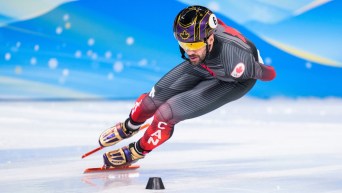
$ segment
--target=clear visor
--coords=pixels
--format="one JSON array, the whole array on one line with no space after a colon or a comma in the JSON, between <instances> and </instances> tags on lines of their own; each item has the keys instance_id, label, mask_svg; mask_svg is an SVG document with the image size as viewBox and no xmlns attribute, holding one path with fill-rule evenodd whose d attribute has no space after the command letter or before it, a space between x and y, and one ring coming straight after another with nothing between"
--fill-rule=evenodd
<instances>
[{"instance_id":1,"label":"clear visor","mask_svg":"<svg viewBox=\"0 0 342 193\"><path fill-rule=\"evenodd\" d=\"M197 50L202 48L206 46L206 43L202 41L200 42L196 42L186 43L178 41L179 45L185 50Z\"/></svg>"}]
</instances>

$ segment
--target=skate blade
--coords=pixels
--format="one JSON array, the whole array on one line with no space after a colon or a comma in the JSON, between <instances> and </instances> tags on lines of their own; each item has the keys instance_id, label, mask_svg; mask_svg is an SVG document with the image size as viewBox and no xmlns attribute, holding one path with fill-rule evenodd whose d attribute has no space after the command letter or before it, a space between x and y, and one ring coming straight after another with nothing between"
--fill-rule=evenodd
<instances>
[{"instance_id":1,"label":"skate blade","mask_svg":"<svg viewBox=\"0 0 342 193\"><path fill-rule=\"evenodd\" d=\"M125 166L111 167L107 168L103 167L90 168L86 168L83 173L87 173L104 172L117 171L130 170L134 170L140 168L140 166L138 165L128 165L130 166Z\"/></svg>"}]
</instances>

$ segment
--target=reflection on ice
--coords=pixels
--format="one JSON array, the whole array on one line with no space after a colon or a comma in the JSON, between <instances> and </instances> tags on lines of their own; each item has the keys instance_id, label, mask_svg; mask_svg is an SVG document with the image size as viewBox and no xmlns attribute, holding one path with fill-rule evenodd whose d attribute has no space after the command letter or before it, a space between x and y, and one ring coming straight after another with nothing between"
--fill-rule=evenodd
<instances>
[{"instance_id":1,"label":"reflection on ice","mask_svg":"<svg viewBox=\"0 0 342 193\"><path fill-rule=\"evenodd\" d=\"M96 173L88 174L84 174L82 178L81 177L81 181L90 186L94 187L98 189L108 189L111 187L116 188L114 187L121 186L128 186L134 183L134 178L138 178L139 176L139 172L135 171L117 171L113 172Z\"/></svg>"},{"instance_id":2,"label":"reflection on ice","mask_svg":"<svg viewBox=\"0 0 342 193\"><path fill-rule=\"evenodd\" d=\"M21 192L43 193L48 192L136 192L154 192L145 188L149 177L161 177L166 188L156 192L190 192L273 193L333 193L342 192L342 141L342 121L340 117L342 113L342 99L321 99L295 100L275 99L267 101L247 98L227 105L203 117L185 121L177 125L173 137L167 142L138 162L141 167L137 170L102 173L82 174L86 167L98 167L102 165L102 155L106 149L100 151L84 159L80 159L82 154L98 146L97 141L100 133L117 122L125 119L134 102L31 102L0 103L0 193ZM141 133L121 143L117 146L125 145L141 136Z\"/></svg>"}]
</instances>

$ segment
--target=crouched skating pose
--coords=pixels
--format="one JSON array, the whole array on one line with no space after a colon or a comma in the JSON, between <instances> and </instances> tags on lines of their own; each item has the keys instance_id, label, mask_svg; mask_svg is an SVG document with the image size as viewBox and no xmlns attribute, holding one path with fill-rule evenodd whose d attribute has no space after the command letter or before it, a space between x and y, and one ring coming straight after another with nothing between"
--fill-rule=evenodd
<instances>
[{"instance_id":1,"label":"crouched skating pose","mask_svg":"<svg viewBox=\"0 0 342 193\"><path fill-rule=\"evenodd\" d=\"M141 125L148 119L153 117L153 121L139 140L121 148L107 152L103 155L105 167L113 167L131 164L136 161L143 158L154 149L169 139L172 135L175 125L181 121L203 115L243 96L254 86L257 80L269 81L275 78L276 73L273 67L264 65L257 49L254 44L235 29L226 25L220 20L207 8L200 6L190 6L180 11L174 21L173 29L174 35L179 44L180 51L184 61L171 70L157 82L149 93L142 94L136 101L127 119L106 130L100 135L99 144L104 147L113 145L124 139L132 136L138 132Z\"/></svg>"}]
</instances>

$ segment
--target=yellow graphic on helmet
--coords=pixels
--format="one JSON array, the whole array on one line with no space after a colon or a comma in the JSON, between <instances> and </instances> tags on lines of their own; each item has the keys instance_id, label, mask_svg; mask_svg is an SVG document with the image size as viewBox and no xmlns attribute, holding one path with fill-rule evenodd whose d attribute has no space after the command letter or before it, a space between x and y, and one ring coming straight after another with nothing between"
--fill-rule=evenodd
<instances>
[{"instance_id":1,"label":"yellow graphic on helmet","mask_svg":"<svg viewBox=\"0 0 342 193\"><path fill-rule=\"evenodd\" d=\"M185 29L183 32L178 35L184 40L188 39L190 36L190 35Z\"/></svg>"}]
</instances>

